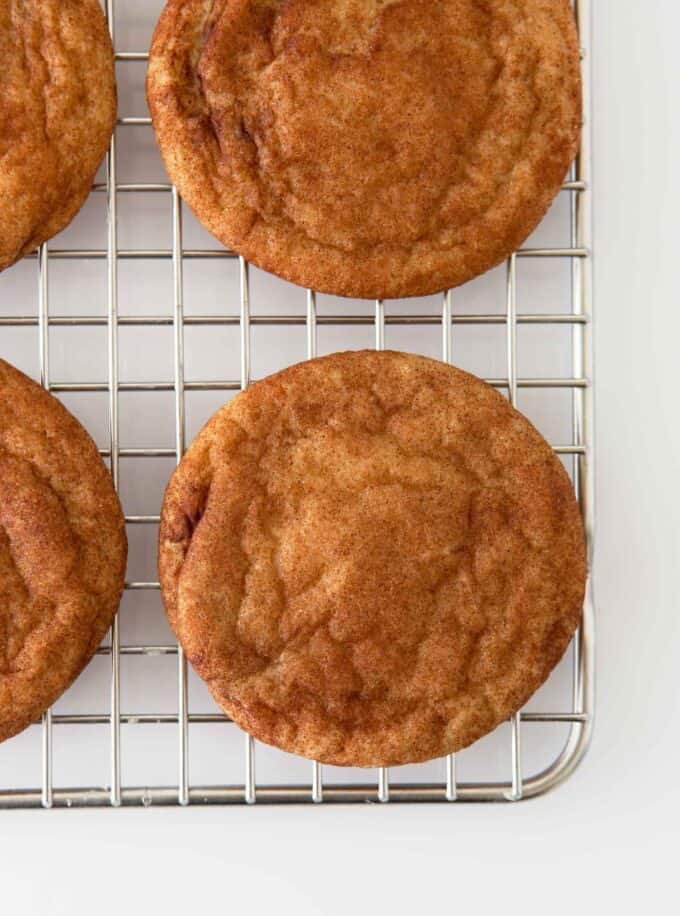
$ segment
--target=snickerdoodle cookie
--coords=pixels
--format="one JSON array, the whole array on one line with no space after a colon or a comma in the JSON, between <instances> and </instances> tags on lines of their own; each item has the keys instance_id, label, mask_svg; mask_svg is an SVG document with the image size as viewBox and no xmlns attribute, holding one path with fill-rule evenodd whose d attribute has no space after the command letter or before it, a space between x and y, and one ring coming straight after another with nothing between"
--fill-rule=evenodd
<instances>
[{"instance_id":1,"label":"snickerdoodle cookie","mask_svg":"<svg viewBox=\"0 0 680 916\"><path fill-rule=\"evenodd\" d=\"M581 86L577 35L570 0L169 0L157 27L149 65L147 92L157 138L170 176L204 225L223 243L258 266L305 286L338 295L381 298L421 295L456 286L500 263L524 241L542 218L560 186L577 151L581 119Z\"/></svg>"},{"instance_id":2,"label":"snickerdoodle cookie","mask_svg":"<svg viewBox=\"0 0 680 916\"><path fill-rule=\"evenodd\" d=\"M91 658L111 624L123 588L127 549L123 515L109 474L88 434L60 402L16 369L0 359L0 742L27 727L67 689Z\"/></svg>"},{"instance_id":3,"label":"snickerdoodle cookie","mask_svg":"<svg viewBox=\"0 0 680 916\"><path fill-rule=\"evenodd\" d=\"M0 243L0 271L66 227L81 208L90 191L93 178L109 144L116 117L116 98L113 53L105 19L98 0L0 0Z\"/></svg>"},{"instance_id":4,"label":"snickerdoodle cookie","mask_svg":"<svg viewBox=\"0 0 680 916\"><path fill-rule=\"evenodd\" d=\"M160 577L169 620L189 658L224 710L255 737L291 752L339 765L393 765L433 758L465 747L518 710L544 681L564 653L580 620L586 572L583 528L569 477L545 440L499 393L477 378L439 362L398 352L342 353L297 365L252 386L216 413L196 439L169 483L164 502L160 535Z\"/></svg>"}]
</instances>

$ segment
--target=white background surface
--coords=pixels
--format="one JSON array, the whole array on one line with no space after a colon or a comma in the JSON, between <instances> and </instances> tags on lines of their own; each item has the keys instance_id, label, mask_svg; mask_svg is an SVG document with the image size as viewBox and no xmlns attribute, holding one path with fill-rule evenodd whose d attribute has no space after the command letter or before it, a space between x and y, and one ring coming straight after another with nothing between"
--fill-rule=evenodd
<instances>
[{"instance_id":1,"label":"white background surface","mask_svg":"<svg viewBox=\"0 0 680 916\"><path fill-rule=\"evenodd\" d=\"M62 812L0 813L0 869L3 909L24 913L140 912L152 907L168 914L211 907L228 912L334 913L454 911L468 908L549 913L627 906L662 912L673 910L680 799L677 776L680 746L677 684L679 519L677 484L680 438L673 370L680 324L677 305L680 195L680 130L677 107L680 67L677 39L680 12L674 0L595 0L595 273L598 463L598 523L595 580L598 613L598 715L593 746L580 771L553 795L523 805L389 808Z\"/></svg>"}]
</instances>

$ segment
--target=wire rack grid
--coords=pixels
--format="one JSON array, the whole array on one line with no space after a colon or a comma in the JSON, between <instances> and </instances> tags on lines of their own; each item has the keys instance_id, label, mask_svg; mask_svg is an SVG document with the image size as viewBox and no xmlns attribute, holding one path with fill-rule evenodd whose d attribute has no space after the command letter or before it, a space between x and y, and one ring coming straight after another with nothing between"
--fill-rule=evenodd
<instances>
[{"instance_id":1,"label":"wire rack grid","mask_svg":"<svg viewBox=\"0 0 680 916\"><path fill-rule=\"evenodd\" d=\"M456 312L452 291L442 293L436 310L391 311L382 300L337 314L319 309L315 292L307 290L303 313L252 313L249 264L228 250L186 246L182 202L175 188L164 182L120 182L116 135L106 159L106 180L95 184L94 191L106 198L106 245L99 248L42 246L37 255L37 314L0 314L0 329L37 328L38 362L41 383L58 396L99 393L107 400L108 440L101 449L119 490L123 460L154 459L180 460L188 441L186 403L189 392L239 392L251 381L253 329L267 326L280 332L297 326L304 330L306 357L316 357L320 328L333 327L345 335L352 328L371 329L376 349L384 348L387 328L413 329L432 326L440 331L439 356L452 362L454 328L500 326L505 332L505 374L486 378L517 404L519 391L569 392L572 442L553 445L569 466L584 518L591 555L593 522L593 432L591 334L591 244L589 0L576 0L575 9L581 37L586 120L581 150L562 193L569 198L569 244L564 247L525 247L507 261L504 283L504 309L500 312ZM568 688L559 711L520 711L512 718L505 779L459 779L457 754L437 762L435 770L420 767L404 782L383 768L371 780L363 770L351 781L329 781L320 764L304 762L306 776L287 784L283 767L266 783L256 781L256 744L248 735L240 737L240 779L201 785L190 780L190 730L207 725L239 732L225 716L214 711L190 712L190 676L182 650L175 644L130 643L122 641L120 619L116 617L109 640L97 652L109 662L106 712L47 712L34 729L40 729L40 786L3 786L3 748L0 752L0 808L266 803L518 801L543 794L569 776L586 752L592 728L594 654L593 603L589 584L582 624L573 642ZM97 726L99 736L108 731L108 783L61 788L54 780L55 731L77 726ZM52 265L58 261L106 262L106 314L55 315L50 309L49 276ZM122 775L122 729L146 726L171 729L176 778L169 785L147 780L144 785L127 784ZM98 328L106 332L106 381L59 381L51 373L51 334L55 329ZM160 656L176 661L173 712L122 712L121 660L130 657L147 661ZM239 305L237 314L185 314L185 268L190 262L231 259L238 268ZM121 393L166 392L170 395L174 444L167 448L121 446L120 407ZM129 315L119 312L119 268L123 261L170 262L172 271L172 314ZM172 242L170 248L122 247L119 243L119 204L121 196L138 193L171 197ZM172 380L126 381L120 377L120 329L141 330L167 328L172 330ZM546 327L566 326L570 334L571 377L524 377L518 373L518 329L525 326ZM238 374L192 382L185 375L185 335L192 326L208 329L232 328L237 332ZM564 311L518 313L518 259L569 264L569 308ZM567 729L561 748L534 776L523 777L522 726L537 728L552 722ZM147 60L146 52L121 50L116 45L117 8L124 0L106 0L104 5L116 49L118 66ZM158 526L157 514L126 514L128 530ZM150 131L149 117L121 116L116 134L134 127ZM158 592L158 582L131 578L126 584L126 593Z\"/></svg>"}]
</instances>

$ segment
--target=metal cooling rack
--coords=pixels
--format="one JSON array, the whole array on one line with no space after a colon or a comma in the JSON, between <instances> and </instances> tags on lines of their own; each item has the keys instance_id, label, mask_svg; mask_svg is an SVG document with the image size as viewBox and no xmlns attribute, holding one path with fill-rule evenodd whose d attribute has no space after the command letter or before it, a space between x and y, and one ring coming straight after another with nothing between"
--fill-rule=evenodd
<instances>
[{"instance_id":1,"label":"metal cooling rack","mask_svg":"<svg viewBox=\"0 0 680 916\"><path fill-rule=\"evenodd\" d=\"M182 202L173 186L163 183L119 183L115 136L106 162L106 181L95 185L94 191L107 195L107 243L105 248L52 248L44 244L38 255L37 313L0 317L0 329L36 327L41 383L56 394L105 392L108 399L109 443L101 452L109 462L114 481L119 487L121 459L179 458L186 446L185 393L192 391L228 392L242 390L251 380L251 332L257 325L304 329L308 357L316 356L318 329L325 324L347 329L359 324L374 328L376 348L384 348L386 325L441 327L441 359L452 360L452 330L459 325L504 325L506 329L507 374L486 380L506 392L514 405L519 389L568 390L571 394L572 442L553 446L572 462L572 477L582 509L591 553L593 520L593 423L591 373L591 210L589 125L585 127L580 155L562 192L570 197L570 246L563 248L524 248L508 260L504 314L454 314L451 292L442 295L437 313L388 314L381 300L360 314L321 314L314 291L306 292L306 315L252 314L248 264L239 258L240 306L238 315L184 315L184 265L190 259L234 259L238 256L225 250L188 248L183 243ZM190 778L189 745L192 727L214 723L213 728L237 728L221 714L190 712L187 663L177 645L122 644L118 618L114 624L109 642L97 654L110 657L110 709L105 713L46 714L36 728L42 728L41 786L3 789L2 747L0 747L0 808L262 803L517 801L542 794L567 778L584 756L592 729L594 641L592 600L589 587L582 625L574 640L571 683L560 712L519 712L510 722L507 778L495 781L459 781L456 754L440 762L439 778L400 782L383 769L369 782L366 771L359 782L329 783L321 765L308 763L308 778L299 784L256 782L256 743L245 735L240 782L225 785L195 785ZM109 783L100 787L56 787L53 780L54 736L56 730L79 725L100 726L109 747ZM122 780L121 726L151 725L174 730L177 779L170 785L127 786ZM106 261L107 315L57 316L50 311L48 275L52 262L65 259L77 263L96 258ZM121 708L121 657L138 656L145 661L160 655L177 657L176 713L123 712ZM106 327L108 374L107 382L59 382L50 373L50 328ZM174 448L123 448L120 441L119 396L121 392L173 392ZM172 314L148 316L119 315L118 275L121 260L171 260L173 281ZM120 248L118 225L119 196L132 192L155 192L172 197L172 245L170 249ZM185 329L193 325L239 327L240 378L191 381L184 378ZM128 325L136 328L172 326L174 378L170 381L124 382L119 377L119 329ZM517 334L522 325L568 325L571 330L571 378L520 378L517 369ZM518 313L517 263L520 257L570 263L570 309L563 313ZM532 777L523 777L521 738L525 731L540 729L543 723L566 723L568 734L559 755ZM577 0L575 7L581 36L586 118L590 116L590 0ZM148 59L146 53L115 48L119 66ZM121 116L117 132L139 125L151 130L149 117ZM156 515L127 515L128 527L158 524ZM157 581L127 581L127 591L158 590ZM105 7L115 46L116 0L106 0Z\"/></svg>"}]
</instances>

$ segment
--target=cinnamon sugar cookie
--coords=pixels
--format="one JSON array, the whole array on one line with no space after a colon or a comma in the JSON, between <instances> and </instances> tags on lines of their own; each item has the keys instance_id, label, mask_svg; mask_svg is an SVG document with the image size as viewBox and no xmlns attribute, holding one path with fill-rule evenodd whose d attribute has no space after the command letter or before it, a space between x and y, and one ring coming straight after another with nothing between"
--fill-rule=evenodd
<instances>
[{"instance_id":1,"label":"cinnamon sugar cookie","mask_svg":"<svg viewBox=\"0 0 680 916\"><path fill-rule=\"evenodd\" d=\"M156 136L170 177L202 222L221 242L256 265L301 285L337 295L376 298L421 295L459 285L496 265L513 252L539 223L562 183L577 150L581 119L581 88L577 33L569 0L197 0L170 0L159 21L150 56L147 90Z\"/></svg>"},{"instance_id":2,"label":"cinnamon sugar cookie","mask_svg":"<svg viewBox=\"0 0 680 916\"><path fill-rule=\"evenodd\" d=\"M91 658L111 624L123 589L127 547L123 515L109 474L88 434L61 403L9 364L0 359L0 742L34 722L70 685Z\"/></svg>"},{"instance_id":3,"label":"cinnamon sugar cookie","mask_svg":"<svg viewBox=\"0 0 680 916\"><path fill-rule=\"evenodd\" d=\"M90 191L92 182L109 144L116 117L116 98L113 53L105 19L98 0L0 0L0 203L3 217L0 221L0 271L65 228L81 208Z\"/></svg>"},{"instance_id":4,"label":"cinnamon sugar cookie","mask_svg":"<svg viewBox=\"0 0 680 916\"><path fill-rule=\"evenodd\" d=\"M586 570L583 528L570 480L547 442L499 393L477 378L439 362L398 352L340 353L297 365L252 386L215 414L192 445L167 487L160 531L160 577L168 618L190 660L222 708L255 737L291 752L337 765L396 765L438 757L465 747L520 709L560 660L581 618Z\"/></svg>"}]
</instances>

